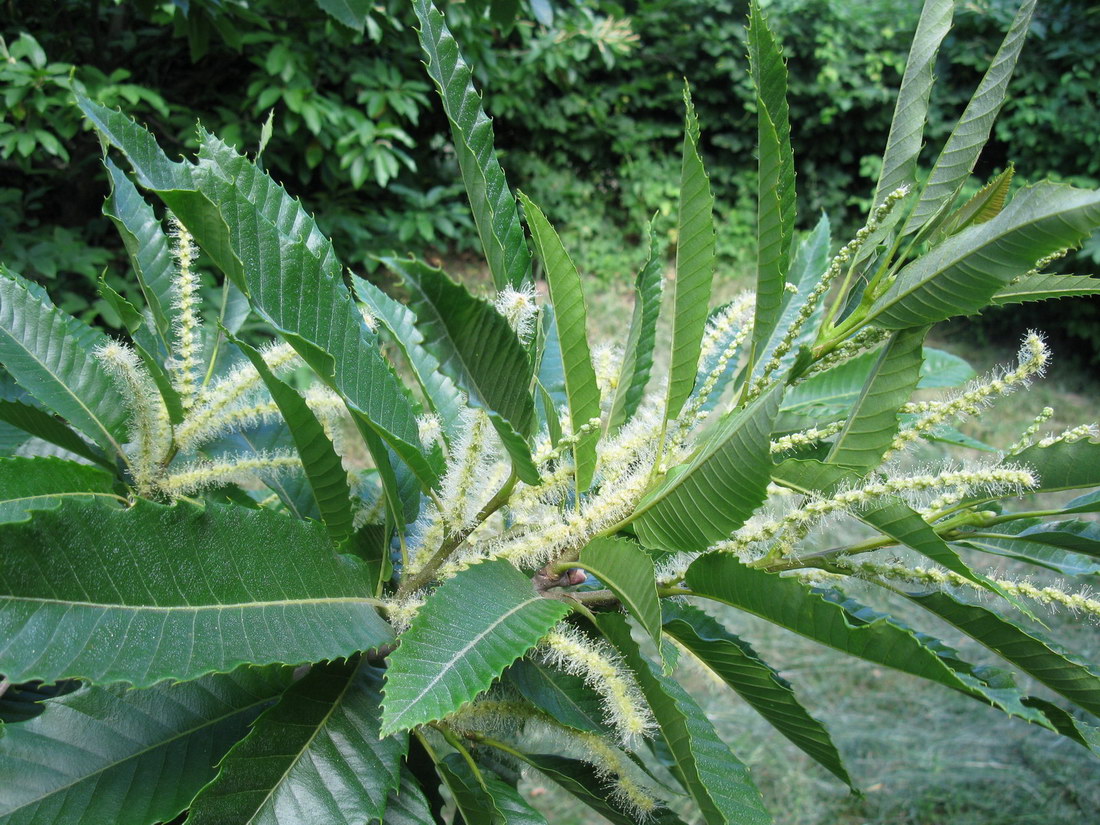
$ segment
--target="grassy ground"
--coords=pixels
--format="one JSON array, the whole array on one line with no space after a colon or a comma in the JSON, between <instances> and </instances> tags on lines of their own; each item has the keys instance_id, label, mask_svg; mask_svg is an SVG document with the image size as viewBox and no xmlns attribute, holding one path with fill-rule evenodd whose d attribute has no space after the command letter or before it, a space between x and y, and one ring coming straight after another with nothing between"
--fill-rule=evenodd
<instances>
[{"instance_id":1,"label":"grassy ground","mask_svg":"<svg viewBox=\"0 0 1100 825\"><path fill-rule=\"evenodd\" d=\"M1079 746L1048 731L1019 722L953 691L840 654L736 611L726 609L720 617L731 630L745 636L794 685L805 706L828 726L862 795L856 796L777 733L740 699L686 654L677 674L700 701L729 745L750 767L777 824L784 825L1090 825L1100 820L1100 761ZM1098 390L1090 377L1056 369L1051 377L1008 399L964 427L969 434L998 446L1010 444L1045 405L1057 411L1047 427L1053 431L1095 419ZM630 316L632 275L587 292L591 329L599 329L604 340L624 340ZM1000 348L978 348L950 328L933 335L932 344L965 357L981 373L1014 360L1020 339L1005 341ZM555 825L576 825L603 820L532 776L526 788ZM1100 660L1100 636L1096 624L1064 614L1047 617L1051 635L1094 661ZM923 613L918 623L980 663L1004 665L998 658ZM972 561L982 571L996 567L1002 575L1022 575L1008 563L983 556ZM921 463L966 456L927 446L914 459ZM746 285L744 280L717 284L714 303L730 298ZM689 810L683 816L690 823L702 821ZM830 534L827 541L835 545L844 536Z\"/></svg>"}]
</instances>

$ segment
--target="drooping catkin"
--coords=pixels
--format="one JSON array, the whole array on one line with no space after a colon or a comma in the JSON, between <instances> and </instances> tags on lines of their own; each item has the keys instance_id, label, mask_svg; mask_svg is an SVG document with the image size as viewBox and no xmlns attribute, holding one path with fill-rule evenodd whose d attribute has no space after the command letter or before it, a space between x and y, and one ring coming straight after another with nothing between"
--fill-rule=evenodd
<instances>
[{"instance_id":1,"label":"drooping catkin","mask_svg":"<svg viewBox=\"0 0 1100 825\"><path fill-rule=\"evenodd\" d=\"M146 497L153 494L164 471L163 463L172 445L172 430L166 406L149 372L133 348L114 340L97 347L93 354L109 373L130 413L128 428L132 446L127 455L138 492Z\"/></svg>"},{"instance_id":2,"label":"drooping catkin","mask_svg":"<svg viewBox=\"0 0 1100 825\"><path fill-rule=\"evenodd\" d=\"M655 727L654 719L633 676L612 647L602 641L588 638L566 623L559 623L541 641L543 656L549 664L580 677L602 697L606 722L617 731L625 745L649 735Z\"/></svg>"}]
</instances>

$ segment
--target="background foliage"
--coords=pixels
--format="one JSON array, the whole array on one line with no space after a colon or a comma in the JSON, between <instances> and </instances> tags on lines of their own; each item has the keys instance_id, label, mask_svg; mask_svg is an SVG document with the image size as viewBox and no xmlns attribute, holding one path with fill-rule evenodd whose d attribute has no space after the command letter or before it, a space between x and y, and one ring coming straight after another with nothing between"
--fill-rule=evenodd
<instances>
[{"instance_id":1,"label":"background foliage","mask_svg":"<svg viewBox=\"0 0 1100 825\"><path fill-rule=\"evenodd\" d=\"M307 0L194 0L188 3L75 0L63 4L23 3L9 7L0 74L6 104L0 118L0 256L11 266L45 282L68 310L118 326L119 319L91 288L101 271L121 272L124 259L99 206L103 189L93 138L71 104L70 88L125 109L158 130L178 153L194 148L197 119L238 148L256 147L269 112L273 117L264 162L274 177L310 204L346 262L359 270L374 268L371 256L393 248L464 252L472 236L444 120L423 75L410 6L402 0L375 3L361 32L341 24ZM712 177L722 231L718 255L727 267L745 263L753 231L754 103L743 61L746 0L641 0L630 2L538 0L530 3L450 2L448 23L467 51L495 118L496 142L509 177L567 229L564 239L584 272L619 277L641 264L623 250L638 249L645 224L656 211L663 240L675 244L674 213L682 78L690 79L700 120L709 125L700 149ZM899 0L870 4L848 0L772 0L765 8L790 64L790 102L804 229L824 210L842 230L856 227L868 204L862 193L873 178L919 4ZM1093 122L1099 92L1100 10L1085 0L1041 4L1005 107L977 172L983 178L1014 162L1021 180L1066 176L1086 186L1100 177L1100 133ZM963 7L941 52L927 142L935 146L968 99L1013 12L1008 0L981 0ZM1065 333L1097 341L1095 303L1076 302ZM1085 264L1100 260L1100 245L1086 247Z\"/></svg>"}]
</instances>

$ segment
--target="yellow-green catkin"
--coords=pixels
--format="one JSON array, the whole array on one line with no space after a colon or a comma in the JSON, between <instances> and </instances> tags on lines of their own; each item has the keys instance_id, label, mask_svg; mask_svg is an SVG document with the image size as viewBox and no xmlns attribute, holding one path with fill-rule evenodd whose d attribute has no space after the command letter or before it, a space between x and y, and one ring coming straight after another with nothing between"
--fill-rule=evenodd
<instances>
[{"instance_id":1,"label":"yellow-green catkin","mask_svg":"<svg viewBox=\"0 0 1100 825\"><path fill-rule=\"evenodd\" d=\"M133 348L114 340L97 347L93 354L109 373L130 413L128 426L131 446L127 456L138 493L144 496L152 496L164 471L163 463L172 446L172 429L165 404L148 371Z\"/></svg>"},{"instance_id":2,"label":"yellow-green catkin","mask_svg":"<svg viewBox=\"0 0 1100 825\"><path fill-rule=\"evenodd\" d=\"M201 459L182 466L175 470L162 481L161 488L171 496L184 495L228 483L247 484L272 479L288 471L301 468L301 460L297 455L286 451L275 451L267 453L258 453L217 460Z\"/></svg>"},{"instance_id":3,"label":"yellow-green catkin","mask_svg":"<svg viewBox=\"0 0 1100 825\"><path fill-rule=\"evenodd\" d=\"M656 792L645 782L636 777L637 771L621 751L600 735L567 727L549 715L525 703L492 699L481 699L465 706L445 721L453 729L475 735L480 733L495 737L506 737L520 730L540 729L580 752L582 759L592 765L600 778L607 782L613 799L638 822L644 822L662 803Z\"/></svg>"},{"instance_id":4,"label":"yellow-green catkin","mask_svg":"<svg viewBox=\"0 0 1100 825\"><path fill-rule=\"evenodd\" d=\"M755 545L773 541L771 551L780 555L787 555L817 521L834 513L856 511L868 504L889 496L910 495L940 488L960 489L970 492L981 490L993 492L1019 492L1034 487L1037 482L1033 474L1023 468L1008 466L998 466L969 470L955 470L937 473L927 473L874 480L859 487L839 492L830 497L811 499L781 518L753 520L736 532L730 539L713 545L710 549L734 554L744 558Z\"/></svg>"},{"instance_id":5,"label":"yellow-green catkin","mask_svg":"<svg viewBox=\"0 0 1100 825\"><path fill-rule=\"evenodd\" d=\"M176 265L173 281L174 303L178 313L174 331L175 335L174 355L169 364L175 390L179 394L182 407L186 412L195 404L198 393L201 353L200 277L194 267L197 256L197 248L189 231L174 217L170 217L170 232L175 242L171 248Z\"/></svg>"},{"instance_id":6,"label":"yellow-green catkin","mask_svg":"<svg viewBox=\"0 0 1100 825\"><path fill-rule=\"evenodd\" d=\"M552 665L580 677L602 697L606 722L619 734L624 743L631 743L651 734L655 726L652 715L633 676L610 645L584 636L567 624L561 622L542 639L540 648L546 661Z\"/></svg>"},{"instance_id":7,"label":"yellow-green catkin","mask_svg":"<svg viewBox=\"0 0 1100 825\"><path fill-rule=\"evenodd\" d=\"M244 360L200 393L197 402L184 418L176 432L177 443L182 451L189 451L227 432L252 426L274 411L270 397L261 393L263 385L258 372L250 362ZM299 363L298 355L289 344L280 343L263 348L260 353L268 367L277 375L291 369Z\"/></svg>"},{"instance_id":8,"label":"yellow-green catkin","mask_svg":"<svg viewBox=\"0 0 1100 825\"><path fill-rule=\"evenodd\" d=\"M846 265L850 264L869 238L909 193L910 187L903 186L887 195L883 203L873 211L868 221L844 247L834 257L825 273L811 292L787 328L772 354L749 389L746 398L753 399L760 395L768 385L771 377L781 365L785 356L791 351L803 328L813 314L818 304L827 293Z\"/></svg>"},{"instance_id":9,"label":"yellow-green catkin","mask_svg":"<svg viewBox=\"0 0 1100 825\"><path fill-rule=\"evenodd\" d=\"M978 414L982 408L994 399L1011 393L1022 386L1026 386L1032 377L1042 374L1049 362L1050 352L1041 336L1035 332L1030 332L1025 338L1020 350L1017 367L992 378L975 384L955 398L944 402L925 402L905 407L903 411L917 414L917 419L900 431L883 457L884 462L938 426L954 419Z\"/></svg>"},{"instance_id":10,"label":"yellow-green catkin","mask_svg":"<svg viewBox=\"0 0 1100 825\"><path fill-rule=\"evenodd\" d=\"M949 587L971 589L986 593L982 585L954 572L937 568L911 567L894 564L886 564L869 561L860 562L841 559L838 564L851 570L854 574L912 583L930 587ZM1094 619L1100 619L1100 601L1087 592L1071 593L1055 586L1037 586L1025 581L1015 581L999 578L990 578L992 582L1010 595L1028 598L1050 607L1060 607L1088 615Z\"/></svg>"},{"instance_id":11,"label":"yellow-green catkin","mask_svg":"<svg viewBox=\"0 0 1100 825\"><path fill-rule=\"evenodd\" d=\"M1042 425L1054 415L1054 409L1048 406L1044 408L1021 434L1019 439L1007 448L1006 454L1010 456L1021 452L1032 444L1035 436L1042 427Z\"/></svg>"}]
</instances>

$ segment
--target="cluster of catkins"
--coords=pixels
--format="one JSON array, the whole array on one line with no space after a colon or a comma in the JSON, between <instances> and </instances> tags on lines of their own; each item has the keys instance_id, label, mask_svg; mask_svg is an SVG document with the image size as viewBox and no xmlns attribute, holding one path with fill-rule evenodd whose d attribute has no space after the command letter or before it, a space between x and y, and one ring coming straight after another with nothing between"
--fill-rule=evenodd
<instances>
[{"instance_id":1,"label":"cluster of catkins","mask_svg":"<svg viewBox=\"0 0 1100 825\"><path fill-rule=\"evenodd\" d=\"M663 475L689 457L712 411L727 401L753 331L754 295L746 292L712 315L702 341L695 390L676 419L666 422L662 387L655 387L630 419L614 430L608 426L623 354L612 347L596 347L592 356L602 400L600 417L578 424L561 411L563 433L556 443L543 431L533 447L541 482L532 486L513 479L510 462L484 410L470 408L450 444L433 414L420 418L421 441L442 448L447 467L438 490L424 496L418 519L400 537L400 588L385 604L386 616L399 631L408 627L434 587L472 565L491 559L505 559L521 569L535 570L571 559L596 536L612 532L632 515L640 499ZM142 495L173 499L210 486L232 482L257 484L301 467L299 457L288 451L192 457L220 437L279 417L255 367L246 360L212 380L218 336L202 336L195 248L185 228L175 225L175 321L173 354L167 370L184 412L174 426L148 368L136 349L113 341L96 352L130 407L130 440L125 452L136 488ZM748 564L796 568L800 545L823 519L852 514L887 497L902 497L934 524L971 495L1023 493L1037 483L1027 467L1011 462L1012 456L1033 443L1051 411L1046 409L995 464L914 472L902 470L905 450L943 425L975 414L992 401L1023 386L1045 368L1050 355L1041 337L1033 332L1024 339L1017 366L979 380L949 399L911 403L902 408L903 422L878 471L854 486L826 496L802 496L774 486L766 506L736 532L707 550L734 554ZM533 730L555 735L597 768L621 804L641 819L659 804L651 783L620 750L651 734L656 725L634 677L611 646L565 620L545 635L536 651L546 664L581 677L603 699L606 723L617 739L571 730L498 688L444 722L455 730L510 734ZM787 322L785 333L745 380L741 400L755 398L780 377L792 351L829 287L905 192L892 193L853 242L845 246ZM946 571L842 560L836 565L851 575L959 588L971 582ZM522 341L530 340L539 311L533 290L505 289L494 304ZM317 385L304 395L339 452L346 409L337 395ZM1100 615L1096 599L1023 583L999 582L1007 592ZM599 430L595 475L587 491L577 489L571 448L580 437ZM842 420L779 436L770 447L778 455L832 438L845 424ZM831 367L875 347L885 335L870 328L854 336L824 359ZM290 346L278 343L261 351L266 365L278 376L302 364ZM661 586L677 586L695 555L679 554L663 561L657 574ZM379 495L361 504L357 524L380 520L382 503ZM1042 444L1097 436L1095 424L1044 438ZM816 364L802 380L820 371Z\"/></svg>"}]
</instances>

